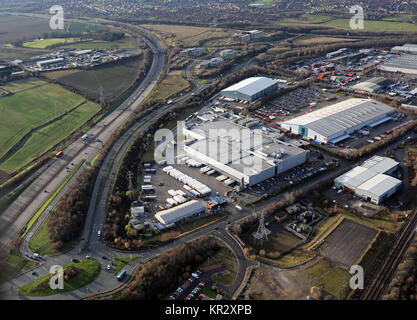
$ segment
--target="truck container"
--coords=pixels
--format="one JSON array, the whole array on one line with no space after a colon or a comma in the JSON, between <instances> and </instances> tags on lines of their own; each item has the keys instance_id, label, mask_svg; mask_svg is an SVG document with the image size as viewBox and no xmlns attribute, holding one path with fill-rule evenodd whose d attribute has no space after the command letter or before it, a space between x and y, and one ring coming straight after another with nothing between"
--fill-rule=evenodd
<instances>
[{"instance_id":1,"label":"truck container","mask_svg":"<svg viewBox=\"0 0 417 320\"><path fill-rule=\"evenodd\" d=\"M191 195L195 197L199 197L200 196L199 192L198 192L195 190L191 190L189 191Z\"/></svg>"}]
</instances>

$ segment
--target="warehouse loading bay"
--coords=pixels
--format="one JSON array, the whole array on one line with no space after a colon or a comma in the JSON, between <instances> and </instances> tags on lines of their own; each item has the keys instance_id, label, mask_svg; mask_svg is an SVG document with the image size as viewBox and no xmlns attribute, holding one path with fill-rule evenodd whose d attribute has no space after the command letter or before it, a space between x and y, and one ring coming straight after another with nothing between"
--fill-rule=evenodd
<instances>
[{"instance_id":1,"label":"warehouse loading bay","mask_svg":"<svg viewBox=\"0 0 417 320\"><path fill-rule=\"evenodd\" d=\"M329 143L329 147L333 149L345 149L347 153L350 150L354 151L364 146L368 145L385 138L394 130L401 127L411 120L415 119L415 117L411 115L403 113L396 113L392 118L392 120L387 121L372 128L370 127L365 127L351 134L350 133L350 137L333 145Z\"/></svg>"}]
</instances>

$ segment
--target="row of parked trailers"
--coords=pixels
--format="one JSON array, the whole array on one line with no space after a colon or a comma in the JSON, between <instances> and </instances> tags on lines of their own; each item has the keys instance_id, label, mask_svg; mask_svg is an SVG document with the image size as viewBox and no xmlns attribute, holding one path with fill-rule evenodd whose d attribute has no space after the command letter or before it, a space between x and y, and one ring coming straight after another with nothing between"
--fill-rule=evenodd
<instances>
[{"instance_id":1,"label":"row of parked trailers","mask_svg":"<svg viewBox=\"0 0 417 320\"><path fill-rule=\"evenodd\" d=\"M201 163L196 161L192 159L187 156L182 155L177 157L179 163L184 163L188 166L191 167L195 167L197 168L202 166L202 164Z\"/></svg>"},{"instance_id":2,"label":"row of parked trailers","mask_svg":"<svg viewBox=\"0 0 417 320\"><path fill-rule=\"evenodd\" d=\"M224 175L219 175L221 176L216 177L216 180L223 183L228 186L229 186L236 182L232 179ZM207 166L206 166L202 168L201 167L200 172L204 174L211 175L215 173L216 171Z\"/></svg>"},{"instance_id":3,"label":"row of parked trailers","mask_svg":"<svg viewBox=\"0 0 417 320\"><path fill-rule=\"evenodd\" d=\"M187 196L187 195L184 191L180 190L176 190L170 189L172 190L168 190L168 193L173 197L167 199L167 203L171 204L173 206L184 203L188 201Z\"/></svg>"},{"instance_id":4,"label":"row of parked trailers","mask_svg":"<svg viewBox=\"0 0 417 320\"><path fill-rule=\"evenodd\" d=\"M184 183L184 187L187 190L195 197L203 197L210 194L211 193L211 189L209 187L195 179L170 166L169 166L162 169L163 171L177 180L178 180ZM185 186L187 186L192 190L188 190Z\"/></svg>"}]
</instances>

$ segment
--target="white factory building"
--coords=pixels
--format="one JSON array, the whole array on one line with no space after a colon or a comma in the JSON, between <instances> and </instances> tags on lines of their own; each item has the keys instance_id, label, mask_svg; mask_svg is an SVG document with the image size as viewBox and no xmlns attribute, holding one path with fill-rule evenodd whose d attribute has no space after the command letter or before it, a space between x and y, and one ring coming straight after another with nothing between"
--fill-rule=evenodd
<instances>
[{"instance_id":1,"label":"white factory building","mask_svg":"<svg viewBox=\"0 0 417 320\"><path fill-rule=\"evenodd\" d=\"M398 163L390 158L378 156L375 156L366 161L361 165L356 167L335 179L335 186L340 189L343 189L364 199L375 204L379 204L398 191L402 183L400 180L388 175L395 171L399 165Z\"/></svg>"},{"instance_id":2,"label":"white factory building","mask_svg":"<svg viewBox=\"0 0 417 320\"><path fill-rule=\"evenodd\" d=\"M400 72L406 74L410 74L417 75L417 55L415 54L406 54L392 58L381 64L378 67L379 70L389 72L393 72L397 73Z\"/></svg>"},{"instance_id":3,"label":"white factory building","mask_svg":"<svg viewBox=\"0 0 417 320\"><path fill-rule=\"evenodd\" d=\"M181 221L192 216L205 212L205 207L197 200L192 200L190 201L171 208L161 211L155 214L155 218L166 227L171 227L177 222Z\"/></svg>"},{"instance_id":4,"label":"white factory building","mask_svg":"<svg viewBox=\"0 0 417 320\"><path fill-rule=\"evenodd\" d=\"M307 160L309 151L300 148L288 143L279 140L270 134L266 135L260 130L255 131L231 121L216 118L209 121L197 124L188 124L184 127L183 131L185 139L184 144L184 151L187 156L211 168L237 182L241 187L252 186L260 182L280 174L302 164Z\"/></svg>"},{"instance_id":5,"label":"white factory building","mask_svg":"<svg viewBox=\"0 0 417 320\"><path fill-rule=\"evenodd\" d=\"M365 99L353 98L334 104L287 121L281 124L282 129L312 140L318 143L336 143L348 138L350 134L366 126L373 127L385 122L391 120L390 116L397 111L382 102L370 99Z\"/></svg>"},{"instance_id":6,"label":"white factory building","mask_svg":"<svg viewBox=\"0 0 417 320\"><path fill-rule=\"evenodd\" d=\"M417 44L405 44L402 46L396 46L391 49L391 52L396 53L414 54L417 54Z\"/></svg>"},{"instance_id":7,"label":"white factory building","mask_svg":"<svg viewBox=\"0 0 417 320\"><path fill-rule=\"evenodd\" d=\"M252 77L241 81L221 91L221 96L228 98L247 101L248 102L252 102L261 97L274 92L278 89L278 82L277 80L265 77Z\"/></svg>"}]
</instances>

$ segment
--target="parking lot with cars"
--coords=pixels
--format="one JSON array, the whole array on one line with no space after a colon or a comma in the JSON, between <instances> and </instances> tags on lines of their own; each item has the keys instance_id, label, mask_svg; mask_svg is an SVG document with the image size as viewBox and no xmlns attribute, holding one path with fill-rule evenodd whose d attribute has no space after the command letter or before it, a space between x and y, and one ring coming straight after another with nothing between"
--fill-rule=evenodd
<instances>
[{"instance_id":1,"label":"parking lot with cars","mask_svg":"<svg viewBox=\"0 0 417 320\"><path fill-rule=\"evenodd\" d=\"M243 192L259 196L266 193L275 193L295 185L301 183L316 174L327 170L331 167L337 164L337 159L327 155L323 156L318 151L310 151L309 161L302 165L294 168L275 177L270 178L251 187Z\"/></svg>"},{"instance_id":2,"label":"parking lot with cars","mask_svg":"<svg viewBox=\"0 0 417 320\"><path fill-rule=\"evenodd\" d=\"M177 288L177 290L168 298L171 300L202 300L209 299L205 295L201 293L205 287L211 287L213 284L212 275L224 271L225 267L222 265L214 265L212 266L206 267L198 270L194 273L187 280L184 284Z\"/></svg>"}]
</instances>

